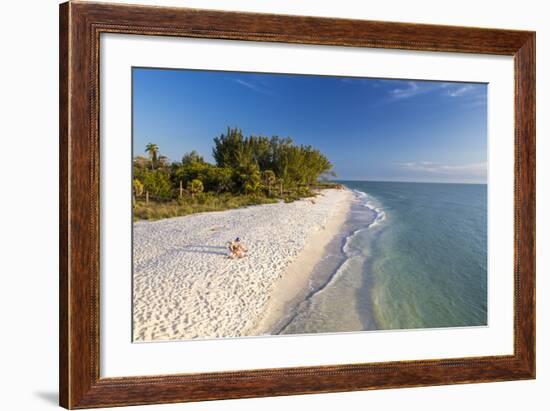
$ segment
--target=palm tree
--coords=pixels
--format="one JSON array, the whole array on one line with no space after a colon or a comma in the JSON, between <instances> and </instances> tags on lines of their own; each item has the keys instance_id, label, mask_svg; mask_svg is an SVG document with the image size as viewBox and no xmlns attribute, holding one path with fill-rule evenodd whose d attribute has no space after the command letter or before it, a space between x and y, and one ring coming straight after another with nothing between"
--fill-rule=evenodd
<instances>
[{"instance_id":1,"label":"palm tree","mask_svg":"<svg viewBox=\"0 0 550 411\"><path fill-rule=\"evenodd\" d=\"M140 196L142 195L144 190L144 186L142 182L138 179L134 179L133 182L133 190L135 195L139 197Z\"/></svg>"},{"instance_id":2,"label":"palm tree","mask_svg":"<svg viewBox=\"0 0 550 411\"><path fill-rule=\"evenodd\" d=\"M167 167L169 162L169 160L167 156L161 155L159 156L158 157L158 163L157 165L161 168Z\"/></svg>"},{"instance_id":3,"label":"palm tree","mask_svg":"<svg viewBox=\"0 0 550 411\"><path fill-rule=\"evenodd\" d=\"M282 198L283 197L283 193L284 179L282 178L278 178L276 182L279 186L280 197Z\"/></svg>"},{"instance_id":4,"label":"palm tree","mask_svg":"<svg viewBox=\"0 0 550 411\"><path fill-rule=\"evenodd\" d=\"M136 179L134 179L133 182L133 193L132 197L134 206L136 202L136 197L140 197L143 193L144 189L144 185L143 184L140 180Z\"/></svg>"},{"instance_id":5,"label":"palm tree","mask_svg":"<svg viewBox=\"0 0 550 411\"><path fill-rule=\"evenodd\" d=\"M246 195L252 192L256 192L260 185L261 181L261 176L259 168L257 164L253 162L245 162L236 168L236 176L238 180L240 187Z\"/></svg>"},{"instance_id":6,"label":"palm tree","mask_svg":"<svg viewBox=\"0 0 550 411\"><path fill-rule=\"evenodd\" d=\"M188 189L190 192L193 199L194 195L203 192L204 188L202 181L198 179L194 179L188 183Z\"/></svg>"},{"instance_id":7,"label":"palm tree","mask_svg":"<svg viewBox=\"0 0 550 411\"><path fill-rule=\"evenodd\" d=\"M191 152L186 153L183 155L181 163L184 165L196 163L205 163L204 159L196 150L192 150Z\"/></svg>"},{"instance_id":8,"label":"palm tree","mask_svg":"<svg viewBox=\"0 0 550 411\"><path fill-rule=\"evenodd\" d=\"M158 145L153 143L150 143L146 145L145 152L147 152L151 158L151 168L154 169L157 163L157 159L159 151L159 149Z\"/></svg>"},{"instance_id":9,"label":"palm tree","mask_svg":"<svg viewBox=\"0 0 550 411\"><path fill-rule=\"evenodd\" d=\"M272 185L276 183L276 177L275 173L271 170L265 170L263 173L263 179L264 185L266 185L268 189L268 193L270 197L271 195L271 189Z\"/></svg>"}]
</instances>

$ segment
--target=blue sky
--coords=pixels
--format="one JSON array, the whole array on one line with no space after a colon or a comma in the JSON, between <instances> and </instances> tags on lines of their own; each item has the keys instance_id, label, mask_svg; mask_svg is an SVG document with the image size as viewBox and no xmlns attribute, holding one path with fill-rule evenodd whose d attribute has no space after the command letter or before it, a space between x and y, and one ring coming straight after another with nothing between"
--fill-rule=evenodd
<instances>
[{"instance_id":1,"label":"blue sky","mask_svg":"<svg viewBox=\"0 0 550 411\"><path fill-rule=\"evenodd\" d=\"M134 155L144 154L145 145L150 142L158 144L161 153L178 162L186 151L196 150L212 163L211 152L214 138L224 132L228 126L241 128L244 134L291 137L299 144L309 144L321 150L331 161L339 179L364 180L486 183L487 154L487 84L318 76L133 68Z\"/></svg>"}]
</instances>

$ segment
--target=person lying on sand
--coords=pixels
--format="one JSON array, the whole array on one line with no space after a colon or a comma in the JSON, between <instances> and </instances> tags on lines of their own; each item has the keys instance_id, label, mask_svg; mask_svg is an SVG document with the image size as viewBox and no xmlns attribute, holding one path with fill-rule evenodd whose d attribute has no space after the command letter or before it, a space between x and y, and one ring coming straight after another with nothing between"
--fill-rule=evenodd
<instances>
[{"instance_id":1,"label":"person lying on sand","mask_svg":"<svg viewBox=\"0 0 550 411\"><path fill-rule=\"evenodd\" d=\"M246 252L248 251L242 242L241 242L239 237L238 237L233 241L228 242L229 253L228 257L232 259L237 258L242 258L246 256Z\"/></svg>"}]
</instances>

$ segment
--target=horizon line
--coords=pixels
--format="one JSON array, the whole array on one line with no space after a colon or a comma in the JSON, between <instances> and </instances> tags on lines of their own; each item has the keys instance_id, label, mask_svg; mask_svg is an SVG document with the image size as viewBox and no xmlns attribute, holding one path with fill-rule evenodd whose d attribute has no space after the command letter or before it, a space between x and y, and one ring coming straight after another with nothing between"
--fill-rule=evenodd
<instances>
[{"instance_id":1,"label":"horizon line","mask_svg":"<svg viewBox=\"0 0 550 411\"><path fill-rule=\"evenodd\" d=\"M381 180L359 179L336 179L334 180L330 180L328 181L341 182L347 182L345 181L354 182L378 182L383 183L387 182L396 183L402 183L423 184L456 184L479 185L488 185L488 182L459 182L437 181L414 181L392 180Z\"/></svg>"}]
</instances>

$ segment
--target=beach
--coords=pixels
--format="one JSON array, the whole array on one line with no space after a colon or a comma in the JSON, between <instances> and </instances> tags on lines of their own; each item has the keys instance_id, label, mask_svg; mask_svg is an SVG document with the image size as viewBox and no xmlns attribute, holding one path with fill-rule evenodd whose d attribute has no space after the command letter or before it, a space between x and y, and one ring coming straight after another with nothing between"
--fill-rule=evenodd
<instances>
[{"instance_id":1,"label":"beach","mask_svg":"<svg viewBox=\"0 0 550 411\"><path fill-rule=\"evenodd\" d=\"M134 223L133 240L133 337L136 342L201 338L234 337L270 334L272 326L291 304L307 291L311 270L324 255L324 248L338 233L347 218L354 196L349 189L326 189L316 196L289 203L267 204L217 212L202 213L150 222L142 221ZM227 242L239 236L248 250L248 255L241 259L228 259Z\"/></svg>"}]
</instances>

